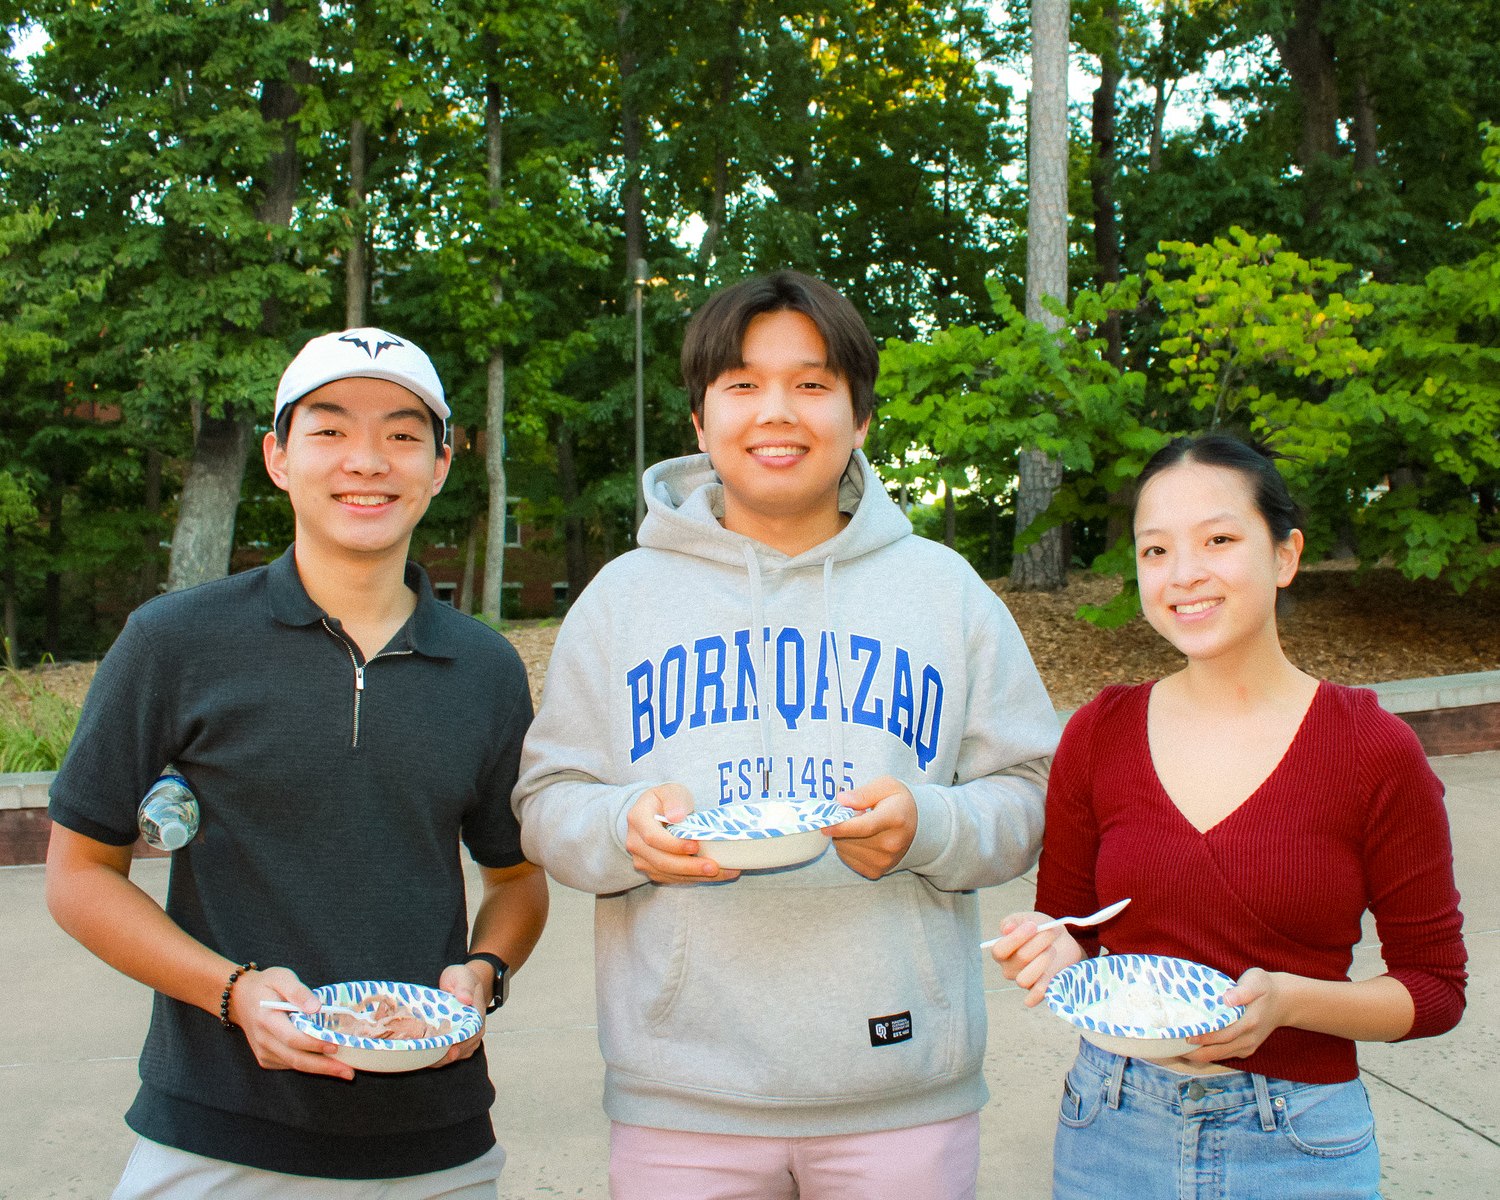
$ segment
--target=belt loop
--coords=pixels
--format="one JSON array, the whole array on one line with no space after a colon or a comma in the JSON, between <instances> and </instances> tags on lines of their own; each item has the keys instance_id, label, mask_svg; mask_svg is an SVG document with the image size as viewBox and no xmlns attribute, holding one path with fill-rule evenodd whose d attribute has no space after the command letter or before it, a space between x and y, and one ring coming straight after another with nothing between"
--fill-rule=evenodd
<instances>
[{"instance_id":1,"label":"belt loop","mask_svg":"<svg viewBox=\"0 0 1500 1200\"><path fill-rule=\"evenodd\" d=\"M1124 1056L1116 1055L1108 1078L1106 1091L1108 1106L1112 1109L1119 1109L1123 1079L1123 1075L1129 1060Z\"/></svg>"},{"instance_id":2,"label":"belt loop","mask_svg":"<svg viewBox=\"0 0 1500 1200\"><path fill-rule=\"evenodd\" d=\"M1276 1120L1265 1076L1253 1072L1251 1073L1262 1129L1266 1132L1274 1132L1276 1128Z\"/></svg>"}]
</instances>

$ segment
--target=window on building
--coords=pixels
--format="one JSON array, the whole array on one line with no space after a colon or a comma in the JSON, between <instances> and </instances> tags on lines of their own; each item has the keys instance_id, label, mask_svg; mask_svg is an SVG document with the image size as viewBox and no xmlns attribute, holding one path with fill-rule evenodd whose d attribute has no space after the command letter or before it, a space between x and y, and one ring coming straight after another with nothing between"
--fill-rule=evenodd
<instances>
[{"instance_id":1,"label":"window on building","mask_svg":"<svg viewBox=\"0 0 1500 1200\"><path fill-rule=\"evenodd\" d=\"M437 582L433 584L434 595L438 601L452 606L456 603L457 584L450 582Z\"/></svg>"},{"instance_id":2,"label":"window on building","mask_svg":"<svg viewBox=\"0 0 1500 1200\"><path fill-rule=\"evenodd\" d=\"M508 548L520 548L522 544L521 539L521 528L519 518L519 509L520 499L515 497L508 497L506 501L506 510L504 536L504 545Z\"/></svg>"}]
</instances>

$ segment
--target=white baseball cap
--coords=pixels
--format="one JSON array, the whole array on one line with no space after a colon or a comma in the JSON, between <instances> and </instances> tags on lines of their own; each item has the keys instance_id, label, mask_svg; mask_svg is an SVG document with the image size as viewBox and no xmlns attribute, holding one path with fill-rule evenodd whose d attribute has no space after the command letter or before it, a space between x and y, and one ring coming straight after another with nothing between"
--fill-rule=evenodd
<instances>
[{"instance_id":1,"label":"white baseball cap","mask_svg":"<svg viewBox=\"0 0 1500 1200\"><path fill-rule=\"evenodd\" d=\"M421 399L446 424L450 411L439 376L427 355L415 344L375 327L362 327L321 335L308 341L282 374L276 396L273 425L278 423L284 410L314 390L337 380L354 377L375 378L397 383Z\"/></svg>"}]
</instances>

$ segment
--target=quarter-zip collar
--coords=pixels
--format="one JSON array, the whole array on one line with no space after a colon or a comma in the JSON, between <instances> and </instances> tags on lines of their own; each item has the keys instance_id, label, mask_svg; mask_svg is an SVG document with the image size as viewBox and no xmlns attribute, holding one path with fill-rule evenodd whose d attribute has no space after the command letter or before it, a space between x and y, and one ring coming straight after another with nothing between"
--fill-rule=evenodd
<instances>
[{"instance_id":1,"label":"quarter-zip collar","mask_svg":"<svg viewBox=\"0 0 1500 1200\"><path fill-rule=\"evenodd\" d=\"M425 571L416 563L409 561L405 564L404 581L417 595L417 604L411 616L398 634L392 649L402 649L434 659L455 659L461 651L457 638L443 629L439 617L438 604ZM315 625L332 618L309 597L297 571L293 547L288 547L284 554L268 566L268 593L273 618L280 624L294 627Z\"/></svg>"},{"instance_id":2,"label":"quarter-zip collar","mask_svg":"<svg viewBox=\"0 0 1500 1200\"><path fill-rule=\"evenodd\" d=\"M296 627L318 626L347 652L352 673L352 719L349 748L356 750L360 747L361 722L368 667L379 660L416 653L431 659L456 659L459 648L456 636L443 630L436 609L437 602L423 568L408 560L403 580L417 595L417 605L405 624L378 653L365 660L335 617L324 612L308 595L297 570L293 547L268 567L268 592L273 618L280 624Z\"/></svg>"}]
</instances>

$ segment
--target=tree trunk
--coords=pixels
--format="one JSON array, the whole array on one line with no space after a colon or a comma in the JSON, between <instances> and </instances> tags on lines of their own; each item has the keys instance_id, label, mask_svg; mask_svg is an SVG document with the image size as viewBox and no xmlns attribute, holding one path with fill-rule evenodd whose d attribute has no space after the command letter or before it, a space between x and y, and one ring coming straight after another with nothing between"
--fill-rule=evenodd
<instances>
[{"instance_id":1,"label":"tree trunk","mask_svg":"<svg viewBox=\"0 0 1500 1200\"><path fill-rule=\"evenodd\" d=\"M1049 530L1036 542L1023 552L1017 552L1012 558L1011 586L1024 591L1058 591L1067 585L1064 528L1058 526ZM1038 450L1023 450L1019 456L1016 507L1016 529L1024 530L1045 513L1063 480L1062 464Z\"/></svg>"},{"instance_id":2,"label":"tree trunk","mask_svg":"<svg viewBox=\"0 0 1500 1200\"><path fill-rule=\"evenodd\" d=\"M4 534L5 558L3 573L4 609L5 666L15 669L19 662L17 595L16 544L14 526L6 525Z\"/></svg>"},{"instance_id":3,"label":"tree trunk","mask_svg":"<svg viewBox=\"0 0 1500 1200\"><path fill-rule=\"evenodd\" d=\"M477 569L478 547L484 523L480 514L476 512L470 519L465 536L464 566L458 600L459 611L472 615Z\"/></svg>"},{"instance_id":4,"label":"tree trunk","mask_svg":"<svg viewBox=\"0 0 1500 1200\"><path fill-rule=\"evenodd\" d=\"M947 548L956 549L956 506L951 485L944 481L944 543Z\"/></svg>"},{"instance_id":5,"label":"tree trunk","mask_svg":"<svg viewBox=\"0 0 1500 1200\"><path fill-rule=\"evenodd\" d=\"M227 575L233 546L234 523L253 427L249 419L203 416L199 421L192 462L180 496L178 519L174 535L166 590L173 591Z\"/></svg>"},{"instance_id":6,"label":"tree trunk","mask_svg":"<svg viewBox=\"0 0 1500 1200\"><path fill-rule=\"evenodd\" d=\"M1378 166L1379 144L1378 118L1365 75L1361 73L1356 86L1354 131L1355 145L1355 166L1357 171L1363 174L1373 173Z\"/></svg>"},{"instance_id":7,"label":"tree trunk","mask_svg":"<svg viewBox=\"0 0 1500 1200\"><path fill-rule=\"evenodd\" d=\"M738 0L730 6L727 19L726 46L716 63L716 91L714 109L715 144L711 191L703 235L698 252L698 282L706 285L725 217L729 184L728 168L732 134L729 124L729 109L736 93L736 84L741 72L739 40L744 11L744 0Z\"/></svg>"},{"instance_id":8,"label":"tree trunk","mask_svg":"<svg viewBox=\"0 0 1500 1200\"><path fill-rule=\"evenodd\" d=\"M1067 71L1069 0L1034 0L1032 7L1033 47L1033 75L1028 110L1029 121L1026 316L1058 331L1062 320L1043 309L1042 297L1067 301L1067 137Z\"/></svg>"},{"instance_id":9,"label":"tree trunk","mask_svg":"<svg viewBox=\"0 0 1500 1200\"><path fill-rule=\"evenodd\" d=\"M485 459L489 486L487 539L484 572L482 615L497 625L501 618L503 589L507 498L507 482L504 458L505 446L505 359L503 346L498 343L491 351L487 372ZM486 84L486 131L488 208L492 214L498 212L502 197L503 157L501 97L498 81L492 78ZM491 283L493 307L498 311L505 300L500 268L496 262Z\"/></svg>"},{"instance_id":10,"label":"tree trunk","mask_svg":"<svg viewBox=\"0 0 1500 1200\"><path fill-rule=\"evenodd\" d=\"M1296 0L1293 22L1283 35L1274 39L1280 58L1290 77L1301 104L1301 131L1297 161L1304 171L1311 171L1338 152L1339 103L1336 65L1333 45L1321 28L1324 0Z\"/></svg>"},{"instance_id":11,"label":"tree trunk","mask_svg":"<svg viewBox=\"0 0 1500 1200\"><path fill-rule=\"evenodd\" d=\"M368 293L368 268L366 250L366 208L367 128L363 119L356 117L351 121L349 154L350 188L348 200L349 244L346 260L345 317L346 327L352 328L366 325L366 297Z\"/></svg>"},{"instance_id":12,"label":"tree trunk","mask_svg":"<svg viewBox=\"0 0 1500 1200\"><path fill-rule=\"evenodd\" d=\"M504 459L505 443L504 427L505 409L505 359L503 349L497 346L491 354L487 369L485 462L489 489L487 533L483 576L482 617L497 624L501 619L507 515L507 479Z\"/></svg>"},{"instance_id":13,"label":"tree trunk","mask_svg":"<svg viewBox=\"0 0 1500 1200\"><path fill-rule=\"evenodd\" d=\"M625 245L625 279L634 281L643 271L645 239L642 179L642 123L633 81L639 65L633 7L628 0L617 7L618 67L621 89L621 134L625 176L623 197ZM641 491L644 469L643 365L641 361L642 284L633 288L636 359L636 392L634 490L635 520L632 533L637 535L644 516L645 506Z\"/></svg>"},{"instance_id":14,"label":"tree trunk","mask_svg":"<svg viewBox=\"0 0 1500 1200\"><path fill-rule=\"evenodd\" d=\"M1296 0L1293 21L1283 34L1273 39L1299 101L1301 129L1296 161L1302 172L1302 216L1308 237L1319 238L1327 196L1327 168L1338 153L1339 92L1334 46L1321 27L1324 0Z\"/></svg>"},{"instance_id":15,"label":"tree trunk","mask_svg":"<svg viewBox=\"0 0 1500 1200\"><path fill-rule=\"evenodd\" d=\"M1175 81L1170 78L1172 57L1168 49L1176 34L1176 14L1172 4L1167 4L1160 13L1160 34L1155 58L1151 63L1152 108L1148 142L1147 168L1152 174L1161 167L1165 116Z\"/></svg>"},{"instance_id":16,"label":"tree trunk","mask_svg":"<svg viewBox=\"0 0 1500 1200\"><path fill-rule=\"evenodd\" d=\"M1070 0L1033 0L1031 17L1033 74L1028 109L1029 124L1026 316L1058 331L1062 320L1043 309L1043 296L1067 301L1067 68ZM1018 539L1050 505L1062 480L1062 466L1037 449L1023 449L1019 455L1016 534ZM1011 584L1021 590L1056 591L1066 586L1066 557L1062 528L1047 530L1038 541L1014 555Z\"/></svg>"},{"instance_id":17,"label":"tree trunk","mask_svg":"<svg viewBox=\"0 0 1500 1200\"><path fill-rule=\"evenodd\" d=\"M168 590L177 590L227 575L233 546L235 517L254 425L254 407L242 414L232 406L220 418L204 414L197 423L193 460L179 500L179 515L173 538L168 577ZM268 225L290 226L300 180L300 161L292 119L302 106L296 85L310 78L309 62L288 61L286 77L266 79L259 102L263 121L281 128L281 147L268 158L257 219ZM279 302L273 295L262 303L261 334L272 338L279 330ZM285 20L285 3L275 0L268 9L272 23Z\"/></svg>"},{"instance_id":18,"label":"tree trunk","mask_svg":"<svg viewBox=\"0 0 1500 1200\"><path fill-rule=\"evenodd\" d=\"M1093 94L1092 117L1093 158L1091 165L1091 186L1094 209L1094 234L1099 287L1121 280L1122 256L1113 190L1116 177L1116 134L1117 94L1121 77L1120 60L1120 21L1118 0L1108 0L1104 12L1109 25L1109 42L1101 58L1100 85ZM1120 312L1110 312L1098 331L1105 341L1105 359L1118 370L1123 366L1122 319ZM1124 515L1129 498L1122 490L1110 496L1111 508L1106 530L1106 545L1113 545L1126 531ZM1152 127L1158 159L1160 152L1160 128ZM1165 98L1164 87L1157 94Z\"/></svg>"},{"instance_id":19,"label":"tree trunk","mask_svg":"<svg viewBox=\"0 0 1500 1200\"><path fill-rule=\"evenodd\" d=\"M1164 122L1169 96L1169 88L1164 80L1158 79L1155 85L1153 93L1152 114L1148 148L1147 169L1153 174L1161 168Z\"/></svg>"},{"instance_id":20,"label":"tree trunk","mask_svg":"<svg viewBox=\"0 0 1500 1200\"><path fill-rule=\"evenodd\" d=\"M1118 50L1120 33L1118 0L1108 0L1105 11L1110 30L1109 45L1101 56L1100 84L1093 94L1092 111L1093 154L1090 177L1094 214L1094 234L1098 282L1101 287L1120 280L1122 259L1113 191L1116 171L1115 153L1116 137L1116 98L1121 75ZM1106 358L1117 369L1122 361L1120 313L1111 312L1100 330L1106 342Z\"/></svg>"}]
</instances>

